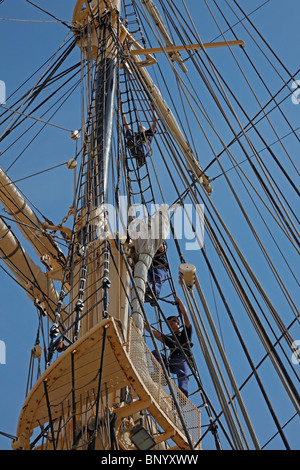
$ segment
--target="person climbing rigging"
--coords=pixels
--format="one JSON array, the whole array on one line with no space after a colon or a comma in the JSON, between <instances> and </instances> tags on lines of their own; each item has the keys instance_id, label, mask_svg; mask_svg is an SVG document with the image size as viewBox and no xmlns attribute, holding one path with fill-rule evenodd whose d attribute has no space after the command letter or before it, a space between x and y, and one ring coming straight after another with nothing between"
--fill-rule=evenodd
<instances>
[{"instance_id":1,"label":"person climbing rigging","mask_svg":"<svg viewBox=\"0 0 300 470\"><path fill-rule=\"evenodd\" d=\"M130 149L132 156L136 158L137 164L138 169L144 165L147 157L150 155L151 148L150 145L153 137L156 131L157 125L157 121L154 104L153 105L152 101L150 105L152 110L152 123L151 127L147 130L143 125L138 125L138 131L134 133L127 121L126 117L123 111L123 103L121 100L121 111L123 119L123 123L125 131L126 142L126 146Z\"/></svg>"},{"instance_id":2,"label":"person climbing rigging","mask_svg":"<svg viewBox=\"0 0 300 470\"><path fill-rule=\"evenodd\" d=\"M164 241L157 251L153 258L152 264L148 272L148 281L154 294L156 298L159 298L163 282L165 281L168 276L168 262L166 254L167 246L166 242ZM151 291L147 286L145 294L145 301L150 303L150 304L155 306L156 302L152 295Z\"/></svg>"},{"instance_id":3,"label":"person climbing rigging","mask_svg":"<svg viewBox=\"0 0 300 470\"><path fill-rule=\"evenodd\" d=\"M178 381L178 386L185 396L188 397L189 391L189 366L187 360L187 356L189 359L192 355L191 348L194 345L190 342L192 335L192 326L185 306L179 297L175 296L174 299L180 310L183 317L184 326L181 330L180 325L180 319L175 315L169 316L167 319L170 328L181 346L181 349L178 345L172 334L170 335L166 335L156 330L151 328L152 333L156 339L164 343L170 350L168 360L164 354L161 354L162 359L167 366L168 364L170 372L176 374ZM160 358L156 351L152 351L154 356L160 363ZM148 324L144 322L145 329L149 332Z\"/></svg>"}]
</instances>

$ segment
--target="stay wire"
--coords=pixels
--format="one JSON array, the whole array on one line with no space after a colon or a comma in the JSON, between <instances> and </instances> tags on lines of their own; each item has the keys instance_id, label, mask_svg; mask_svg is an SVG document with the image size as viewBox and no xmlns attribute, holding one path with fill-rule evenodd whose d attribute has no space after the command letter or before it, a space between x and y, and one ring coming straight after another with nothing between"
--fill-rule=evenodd
<instances>
[{"instance_id":1,"label":"stay wire","mask_svg":"<svg viewBox=\"0 0 300 470\"><path fill-rule=\"evenodd\" d=\"M249 116L246 114L244 109L239 105L242 110L245 114L249 122L245 127L246 131L247 126L251 124L251 128L255 128L254 129L261 139L271 155L295 191L300 195L298 190L292 180L289 176L281 163L269 146L263 138L257 127L253 125L253 120L250 120ZM271 112L272 111L277 108L278 108L281 114L282 115L292 131L294 130L283 112L280 107L279 103L276 102L275 97L273 97L269 89L253 63L250 58L245 48L242 48L244 54L260 79L266 89L271 96L271 100L275 99L274 100L276 106L272 108ZM266 106L267 105L263 106L259 103L261 109L258 114L263 111L264 115L263 118L267 118L269 123L286 153L291 162L291 157L283 145L282 142L268 118L268 115L270 111L267 114L265 111ZM224 15L220 10L219 6L218 6L214 0L215 4L228 26L229 24ZM232 32L237 40L237 37L233 30ZM296 137L298 136L293 132ZM249 81L248 83L249 87L250 87ZM256 98L257 102L258 100L257 96ZM254 94L253 89L252 92Z\"/></svg>"},{"instance_id":2,"label":"stay wire","mask_svg":"<svg viewBox=\"0 0 300 470\"><path fill-rule=\"evenodd\" d=\"M1 135L0 141L1 141L26 119L31 116L27 115L26 114L26 118L18 122L20 120L20 115L25 114L24 112L33 102L37 97L41 91L45 88L48 82L52 77L57 68L59 68L64 61L68 56L75 46L75 42L73 42L68 51L64 55L57 63L55 68L38 88L35 92L33 92L30 100L26 100L26 104L25 109L23 112L17 111L13 111L12 115L13 114L18 114L19 116L15 119L15 123L10 127L8 131ZM43 105L43 102L36 107L32 110L32 114L33 113ZM54 91L50 97L47 97L45 101L47 101L52 96L58 92L60 88ZM63 129L69 131L69 129Z\"/></svg>"},{"instance_id":3,"label":"stay wire","mask_svg":"<svg viewBox=\"0 0 300 470\"><path fill-rule=\"evenodd\" d=\"M277 209L278 211L278 205L276 205L276 202L275 204L274 199L272 199L273 203ZM259 175L256 169L255 168L254 166L253 168L256 173L258 177ZM262 185L263 183L263 181L260 177L259 180ZM272 197L272 195L271 197L269 192L266 193L270 196L269 197L273 198ZM296 238L295 240L297 241ZM293 232L292 233L293 235Z\"/></svg>"},{"instance_id":4,"label":"stay wire","mask_svg":"<svg viewBox=\"0 0 300 470\"><path fill-rule=\"evenodd\" d=\"M73 40L71 39L67 40L69 33L57 51L53 54L36 70L25 80L24 80L22 84L11 93L12 94L7 97L7 100L9 100L20 90L41 70L49 63L54 59L60 49L63 47L64 43L69 44L67 43ZM38 84L42 77L41 77L33 88L14 103L11 107L14 106L20 102L21 100L26 98L26 96L29 96L32 91ZM6 113L6 110L4 113L0 114L0 117ZM44 72L43 76L46 72Z\"/></svg>"},{"instance_id":5,"label":"stay wire","mask_svg":"<svg viewBox=\"0 0 300 470\"><path fill-rule=\"evenodd\" d=\"M24 0L28 3L45 13L49 16L53 18L57 21L65 26L69 29L72 30L73 28L65 22L66 21L61 20L49 12L45 10L39 6L35 4L32 1L28 0Z\"/></svg>"},{"instance_id":6,"label":"stay wire","mask_svg":"<svg viewBox=\"0 0 300 470\"><path fill-rule=\"evenodd\" d=\"M63 47L66 42L67 38L65 38L63 42L59 47L55 54L52 55L49 60L44 63L48 65L46 69L42 74L40 78L37 81L31 88L21 99L17 101L18 104L21 100L22 102L18 108L19 112L26 104L30 97L34 92L34 91L39 85L43 79L44 76L46 76L46 73L54 67L53 62L56 56ZM21 89L42 67L40 67L37 71L30 76L17 90ZM9 123L0 136L1 141L2 140L6 134L10 132L10 130L7 131L9 125ZM14 114L12 120L11 118L11 123L13 122L14 118ZM15 93L15 92L11 95L12 97ZM11 126L10 125L11 128L13 124L12 123ZM19 119L18 117L16 121ZM27 108L26 106L25 111Z\"/></svg>"}]
</instances>

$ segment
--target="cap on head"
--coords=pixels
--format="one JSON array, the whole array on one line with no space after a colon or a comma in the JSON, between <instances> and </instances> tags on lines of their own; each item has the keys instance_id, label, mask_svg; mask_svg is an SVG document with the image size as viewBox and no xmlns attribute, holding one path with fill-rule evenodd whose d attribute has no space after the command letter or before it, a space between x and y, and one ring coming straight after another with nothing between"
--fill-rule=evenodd
<instances>
[{"instance_id":1,"label":"cap on head","mask_svg":"<svg viewBox=\"0 0 300 470\"><path fill-rule=\"evenodd\" d=\"M177 316L174 315L167 317L168 322L170 320L172 320L178 322L179 322L179 318Z\"/></svg>"}]
</instances>

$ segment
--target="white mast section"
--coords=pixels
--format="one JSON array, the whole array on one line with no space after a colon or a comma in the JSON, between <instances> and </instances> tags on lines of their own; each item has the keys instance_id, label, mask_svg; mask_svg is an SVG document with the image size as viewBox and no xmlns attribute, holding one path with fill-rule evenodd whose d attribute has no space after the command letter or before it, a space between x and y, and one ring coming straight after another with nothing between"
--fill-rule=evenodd
<instances>
[{"instance_id":1,"label":"white mast section","mask_svg":"<svg viewBox=\"0 0 300 470\"><path fill-rule=\"evenodd\" d=\"M135 250L138 256L138 260L135 265L134 272L134 278L136 289L132 288L131 298L132 314L133 322L141 334L143 331L143 314L141 306L141 302L144 303L145 291L147 276L153 257L162 243L168 235L169 231L169 219L167 214L168 210L167 206L162 205L153 217L149 217L146 225L141 219L140 223L143 227L140 226L140 236L135 239ZM129 226L129 234L130 232L130 224Z\"/></svg>"}]
</instances>

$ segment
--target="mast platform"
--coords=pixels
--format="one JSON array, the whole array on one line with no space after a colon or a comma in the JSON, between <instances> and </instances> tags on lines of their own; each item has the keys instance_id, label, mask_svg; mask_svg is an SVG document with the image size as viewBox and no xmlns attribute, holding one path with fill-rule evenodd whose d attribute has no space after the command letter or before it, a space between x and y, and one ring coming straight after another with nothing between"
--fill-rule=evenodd
<instances>
[{"instance_id":1,"label":"mast platform","mask_svg":"<svg viewBox=\"0 0 300 470\"><path fill-rule=\"evenodd\" d=\"M128 386L132 399L130 403L120 403L120 399L111 400L110 409L116 416L116 434L120 448L124 450L135 450L128 437L134 421L141 411L147 410L152 420L152 434L157 444L171 439L175 445L168 448L191 449L168 387L164 382L162 369L148 349L142 337L131 322L129 328L129 340L125 342L119 322L111 317L101 322L72 345L58 357L40 377L28 395L21 411L17 429L17 438L13 443L13 448L27 450L34 448L29 439L42 429L47 442L38 448L53 450L53 440L57 450L77 448L86 449L89 436L87 431L95 420L96 399L99 394L99 383L102 397L113 396L119 398L122 389ZM179 403L186 428L195 448L199 450L200 428L200 412L171 381L172 386ZM95 449L108 449L98 444ZM101 421L101 403L99 409Z\"/></svg>"}]
</instances>

